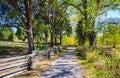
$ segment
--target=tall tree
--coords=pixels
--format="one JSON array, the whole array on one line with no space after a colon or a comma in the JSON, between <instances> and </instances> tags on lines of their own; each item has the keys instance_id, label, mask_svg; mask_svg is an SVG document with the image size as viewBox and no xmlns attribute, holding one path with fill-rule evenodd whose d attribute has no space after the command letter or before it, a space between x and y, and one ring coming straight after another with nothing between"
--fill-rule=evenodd
<instances>
[{"instance_id":1,"label":"tall tree","mask_svg":"<svg viewBox=\"0 0 120 78\"><path fill-rule=\"evenodd\" d=\"M31 54L33 49L34 49L33 46L33 42L32 29L32 17L33 11L32 13L33 8L33 4L32 0L21 0L23 1L15 0L5 0L9 3L7 4L10 4L18 14L23 23L24 23L26 32L27 33L28 41L28 45L29 49L28 47L28 53Z\"/></svg>"},{"instance_id":2,"label":"tall tree","mask_svg":"<svg viewBox=\"0 0 120 78\"><path fill-rule=\"evenodd\" d=\"M57 42L57 36L58 32L57 34L58 30L58 26L62 20L62 18L64 14L61 14L64 12L65 13L67 8L66 7L61 5L59 2L60 1L55 0L51 0L49 1L43 1L45 2L40 1L39 4L39 5L41 9L40 8L40 13L43 13L46 24L47 22L50 26L50 33L51 47L53 47L54 41L54 39L56 44Z\"/></svg>"},{"instance_id":3,"label":"tall tree","mask_svg":"<svg viewBox=\"0 0 120 78\"><path fill-rule=\"evenodd\" d=\"M81 22L84 23L87 30L88 31L80 31L83 33L87 33L87 39L88 37L90 47L93 47L94 46L95 36L96 38L96 33L95 24L97 16L104 10L107 8L111 8L109 7L113 8L113 6L114 6L120 1L118 0L95 0L97 1L93 0L88 0L90 1L86 0L63 0L63 3L67 4L66 3L70 5L71 6L72 6L76 9L77 9L81 16L78 17L80 18L79 21L81 21L81 19L85 21ZM79 39L80 37L78 38L79 42L81 39ZM80 34L80 32L76 32L79 34Z\"/></svg>"}]
</instances>

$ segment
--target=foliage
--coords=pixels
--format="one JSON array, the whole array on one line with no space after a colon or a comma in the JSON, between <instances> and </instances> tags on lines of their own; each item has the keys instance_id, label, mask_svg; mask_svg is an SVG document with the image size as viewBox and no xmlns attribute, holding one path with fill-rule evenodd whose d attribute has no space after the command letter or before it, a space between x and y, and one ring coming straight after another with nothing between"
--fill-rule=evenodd
<instances>
[{"instance_id":1,"label":"foliage","mask_svg":"<svg viewBox=\"0 0 120 78\"><path fill-rule=\"evenodd\" d=\"M87 34L85 29L86 29L83 23L81 22L83 21L79 21L76 29L76 37L79 45L84 46L86 39Z\"/></svg>"},{"instance_id":2,"label":"foliage","mask_svg":"<svg viewBox=\"0 0 120 78\"><path fill-rule=\"evenodd\" d=\"M101 38L96 40L98 40L105 45L113 45L114 47L120 43L119 39L120 41L120 28L119 24L113 23L114 21L110 22L106 23L108 24L102 24L103 27L101 28L103 28L101 32L104 34L100 37L98 38Z\"/></svg>"},{"instance_id":3,"label":"foliage","mask_svg":"<svg viewBox=\"0 0 120 78\"><path fill-rule=\"evenodd\" d=\"M17 37L22 40L25 41L26 37L26 32L25 31L20 29L21 28L18 28L16 34ZM21 23L19 27L24 27Z\"/></svg>"},{"instance_id":4,"label":"foliage","mask_svg":"<svg viewBox=\"0 0 120 78\"><path fill-rule=\"evenodd\" d=\"M75 37L74 36L70 36L70 37L66 35L64 36L63 37L63 45L75 45L76 44L75 39Z\"/></svg>"},{"instance_id":5,"label":"foliage","mask_svg":"<svg viewBox=\"0 0 120 78\"><path fill-rule=\"evenodd\" d=\"M33 27L34 25L33 30L33 34L34 38L36 41L45 40L47 44L47 41L49 36L50 26L46 24L42 23L41 23L39 19L37 19L33 21ZM39 37L40 39L38 39ZM41 39L41 38L42 38L43 39Z\"/></svg>"},{"instance_id":6,"label":"foliage","mask_svg":"<svg viewBox=\"0 0 120 78\"><path fill-rule=\"evenodd\" d=\"M95 0L97 1L93 0L89 0L91 1L86 0L82 1L84 0L81 1L77 0L63 0L61 1L65 4L67 4L73 7L70 9L69 10L75 15L79 18L78 21L77 32L76 30L77 36L77 38L79 45L80 43L81 42L81 46L82 45L84 44L84 40L85 42L87 37L88 41L89 40L90 47L93 47L94 45L95 40L96 36L96 31L97 33L95 26L96 21L97 17L107 10L113 9L114 6L114 10L118 5L119 7L119 0ZM84 23L85 29L86 30L82 29L83 26L81 26L81 28L80 29L79 23L79 21L83 21L82 22L83 25ZM84 37L83 40L82 39L80 36L84 36L80 33L86 33L86 37L85 39ZM76 9L77 11L72 12L72 11ZM73 9L74 6L75 9ZM82 40L82 43L81 41Z\"/></svg>"},{"instance_id":7,"label":"foliage","mask_svg":"<svg viewBox=\"0 0 120 78\"><path fill-rule=\"evenodd\" d=\"M36 50L43 50L47 49L47 45L40 43L42 42L37 41L36 44Z\"/></svg>"},{"instance_id":8,"label":"foliage","mask_svg":"<svg viewBox=\"0 0 120 78\"><path fill-rule=\"evenodd\" d=\"M7 41L12 41L13 39L13 33L11 29L12 28L2 27L4 28L0 28L0 40Z\"/></svg>"},{"instance_id":9,"label":"foliage","mask_svg":"<svg viewBox=\"0 0 120 78\"><path fill-rule=\"evenodd\" d=\"M120 59L118 54L117 53L119 52L113 51L110 56L104 54L102 48L103 47L98 47L97 49L91 52L85 50L87 49L83 48L78 48L77 51L78 52L76 52L79 59L79 60L83 61L82 60L86 61L86 63L81 63L81 65L83 65L88 66L89 70L89 71L93 72L91 73L92 77L93 78L119 78L120 76L119 70L120 68ZM80 57L84 57L86 59L79 58ZM81 54L78 55L78 53L79 53Z\"/></svg>"}]
</instances>

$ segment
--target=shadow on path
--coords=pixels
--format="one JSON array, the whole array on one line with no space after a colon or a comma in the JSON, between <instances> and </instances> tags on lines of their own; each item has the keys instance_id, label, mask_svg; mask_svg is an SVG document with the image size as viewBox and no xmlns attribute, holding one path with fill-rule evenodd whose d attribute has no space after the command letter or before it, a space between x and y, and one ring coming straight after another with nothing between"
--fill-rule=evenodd
<instances>
[{"instance_id":1,"label":"shadow on path","mask_svg":"<svg viewBox=\"0 0 120 78\"><path fill-rule=\"evenodd\" d=\"M74 53L74 49L67 49L69 50L65 50L67 51L61 55L54 63L53 65L48 68L49 69L45 71L47 72L44 72L40 78L83 78L82 75L79 65L77 63L76 57Z\"/></svg>"}]
</instances>

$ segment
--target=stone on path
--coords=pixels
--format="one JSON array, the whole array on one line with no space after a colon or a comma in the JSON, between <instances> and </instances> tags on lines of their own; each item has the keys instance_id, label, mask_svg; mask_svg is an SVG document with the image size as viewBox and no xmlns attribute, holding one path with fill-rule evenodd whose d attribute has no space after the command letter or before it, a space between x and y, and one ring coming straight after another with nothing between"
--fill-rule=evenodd
<instances>
[{"instance_id":1,"label":"stone on path","mask_svg":"<svg viewBox=\"0 0 120 78\"><path fill-rule=\"evenodd\" d=\"M42 74L40 78L83 78L82 75L82 73L78 64L77 63L77 59L74 53L75 49L74 51L74 48L68 48L68 50L66 50L66 52L61 55L53 64L54 65L52 65Z\"/></svg>"}]
</instances>

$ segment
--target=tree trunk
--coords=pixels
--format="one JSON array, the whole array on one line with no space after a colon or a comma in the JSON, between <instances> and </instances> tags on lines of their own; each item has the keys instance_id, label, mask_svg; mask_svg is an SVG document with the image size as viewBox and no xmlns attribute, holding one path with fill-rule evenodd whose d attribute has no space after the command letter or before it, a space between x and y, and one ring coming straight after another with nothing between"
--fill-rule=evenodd
<instances>
[{"instance_id":1,"label":"tree trunk","mask_svg":"<svg viewBox=\"0 0 120 78\"><path fill-rule=\"evenodd\" d=\"M48 41L48 31L46 31L45 33L45 37L46 45L48 43L47 39Z\"/></svg>"},{"instance_id":2,"label":"tree trunk","mask_svg":"<svg viewBox=\"0 0 120 78\"><path fill-rule=\"evenodd\" d=\"M33 50L35 50L35 42L34 44L35 39L32 33L33 39Z\"/></svg>"},{"instance_id":3,"label":"tree trunk","mask_svg":"<svg viewBox=\"0 0 120 78\"><path fill-rule=\"evenodd\" d=\"M55 44L57 47L57 37L55 37Z\"/></svg>"},{"instance_id":4,"label":"tree trunk","mask_svg":"<svg viewBox=\"0 0 120 78\"><path fill-rule=\"evenodd\" d=\"M53 32L51 28L50 38L51 36L51 41L50 46L53 47Z\"/></svg>"},{"instance_id":5,"label":"tree trunk","mask_svg":"<svg viewBox=\"0 0 120 78\"><path fill-rule=\"evenodd\" d=\"M32 54L32 50L34 49L33 42L32 33L30 32L27 33L28 39L28 54Z\"/></svg>"},{"instance_id":6,"label":"tree trunk","mask_svg":"<svg viewBox=\"0 0 120 78\"><path fill-rule=\"evenodd\" d=\"M55 40L55 44L57 47L58 44L57 40L57 36L56 34Z\"/></svg>"},{"instance_id":7,"label":"tree trunk","mask_svg":"<svg viewBox=\"0 0 120 78\"><path fill-rule=\"evenodd\" d=\"M26 14L25 12L27 20L26 27L26 29L30 32L27 32L28 40L28 54L32 54L32 50L34 49L33 45L33 41L32 28L32 1L30 0L24 0L25 7L26 9Z\"/></svg>"},{"instance_id":8,"label":"tree trunk","mask_svg":"<svg viewBox=\"0 0 120 78\"><path fill-rule=\"evenodd\" d=\"M62 45L62 34L60 32L60 45Z\"/></svg>"},{"instance_id":9,"label":"tree trunk","mask_svg":"<svg viewBox=\"0 0 120 78\"><path fill-rule=\"evenodd\" d=\"M88 34L89 36L89 42L90 48L93 48L94 47L95 37L96 36L94 31L92 31Z\"/></svg>"},{"instance_id":10,"label":"tree trunk","mask_svg":"<svg viewBox=\"0 0 120 78\"><path fill-rule=\"evenodd\" d=\"M96 0L97 8L97 14L100 14L101 2L101 0Z\"/></svg>"},{"instance_id":11,"label":"tree trunk","mask_svg":"<svg viewBox=\"0 0 120 78\"><path fill-rule=\"evenodd\" d=\"M55 26L55 43L56 47L58 45L57 42L58 44L57 39L57 32L58 34L57 29Z\"/></svg>"},{"instance_id":12,"label":"tree trunk","mask_svg":"<svg viewBox=\"0 0 120 78\"><path fill-rule=\"evenodd\" d=\"M45 40L47 45L48 41L47 38Z\"/></svg>"}]
</instances>

